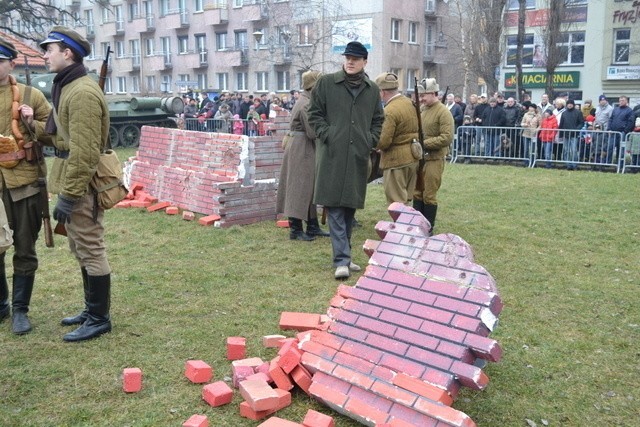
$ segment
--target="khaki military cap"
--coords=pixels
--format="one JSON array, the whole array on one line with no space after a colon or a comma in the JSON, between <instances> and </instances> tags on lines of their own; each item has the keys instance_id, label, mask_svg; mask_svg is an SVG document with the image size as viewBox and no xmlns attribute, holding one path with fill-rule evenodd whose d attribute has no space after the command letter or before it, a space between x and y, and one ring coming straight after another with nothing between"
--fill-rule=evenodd
<instances>
[{"instance_id":1,"label":"khaki military cap","mask_svg":"<svg viewBox=\"0 0 640 427\"><path fill-rule=\"evenodd\" d=\"M39 44L42 49L46 49L46 45L52 43L65 43L75 52L81 56L84 57L88 56L91 52L91 45L86 39L74 30L61 26L54 26L49 33L47 38Z\"/></svg>"}]
</instances>

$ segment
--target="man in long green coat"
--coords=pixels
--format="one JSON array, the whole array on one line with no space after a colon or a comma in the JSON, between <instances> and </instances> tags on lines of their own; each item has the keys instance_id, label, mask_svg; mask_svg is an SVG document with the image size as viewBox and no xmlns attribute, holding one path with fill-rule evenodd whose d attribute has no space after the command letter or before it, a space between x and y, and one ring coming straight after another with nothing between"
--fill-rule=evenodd
<instances>
[{"instance_id":1,"label":"man in long green coat","mask_svg":"<svg viewBox=\"0 0 640 427\"><path fill-rule=\"evenodd\" d=\"M316 171L314 203L322 205L327 209L333 252L333 263L336 268L335 279L343 279L349 277L351 271L359 271L360 267L351 261L351 244L352 222L356 209L364 208L370 153L377 145L380 135L384 118L379 89L375 83L368 78L364 70L368 56L368 50L359 42L350 42L343 53L344 57L343 67L340 71L321 77L315 86L308 112L309 123L314 127L317 136L316 149Z\"/></svg>"}]
</instances>

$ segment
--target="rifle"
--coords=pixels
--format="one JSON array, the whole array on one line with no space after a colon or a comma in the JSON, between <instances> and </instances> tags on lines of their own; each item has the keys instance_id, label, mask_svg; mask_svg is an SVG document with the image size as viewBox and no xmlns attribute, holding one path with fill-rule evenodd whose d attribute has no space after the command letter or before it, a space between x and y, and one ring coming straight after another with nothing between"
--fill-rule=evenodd
<instances>
[{"instance_id":1,"label":"rifle","mask_svg":"<svg viewBox=\"0 0 640 427\"><path fill-rule=\"evenodd\" d=\"M101 90L104 92L105 82L106 82L106 78L108 71L108 64L109 56L112 51L110 48L110 44L109 46L108 44L105 57L101 66L98 83Z\"/></svg>"},{"instance_id":2,"label":"rifle","mask_svg":"<svg viewBox=\"0 0 640 427\"><path fill-rule=\"evenodd\" d=\"M416 184L416 190L421 192L424 188L424 180L423 169L424 169L426 153L424 145L424 137L421 118L420 105L418 86L418 81L417 77L414 77L414 90L415 100L414 105L418 121L418 139L420 143L422 150L422 155L419 161L418 168Z\"/></svg>"},{"instance_id":3,"label":"rifle","mask_svg":"<svg viewBox=\"0 0 640 427\"><path fill-rule=\"evenodd\" d=\"M35 144L39 144L34 135L27 124L24 123L31 137L31 143L34 144L35 152L37 153L38 175L37 181L41 200L45 245L50 248L54 246L53 234L50 221L49 206L49 199L46 178L46 174L40 162L44 161L41 156L41 149ZM31 87L31 77L27 56L24 57L25 67L25 81L27 86Z\"/></svg>"}]
</instances>

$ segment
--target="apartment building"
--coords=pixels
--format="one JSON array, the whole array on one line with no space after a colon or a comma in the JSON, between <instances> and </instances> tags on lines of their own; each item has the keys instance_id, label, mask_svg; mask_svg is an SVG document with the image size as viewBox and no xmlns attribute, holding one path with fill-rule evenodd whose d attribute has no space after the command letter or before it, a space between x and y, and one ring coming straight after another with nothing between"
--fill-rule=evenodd
<instances>
[{"instance_id":1,"label":"apartment building","mask_svg":"<svg viewBox=\"0 0 640 427\"><path fill-rule=\"evenodd\" d=\"M577 100L591 99L596 101L600 94L605 94L611 102L616 102L620 95L630 96L632 105L640 103L640 2L631 0L605 0L599 1L569 0L562 20L561 33L562 60L556 71L554 86L557 94L568 92L571 97ZM531 92L534 100L538 100L545 91L546 75L546 62L545 31L549 15L555 12L548 8L549 0L527 0L525 40L523 64L523 88ZM501 74L500 86L508 93L513 93L515 88L514 80L518 0L509 0L505 15L505 54Z\"/></svg>"},{"instance_id":2,"label":"apartment building","mask_svg":"<svg viewBox=\"0 0 640 427\"><path fill-rule=\"evenodd\" d=\"M90 70L99 70L110 48L107 93L125 95L150 95L177 94L188 90L231 91L254 93L271 92L286 92L300 87L300 75L309 68L331 73L341 66L342 59L340 55L348 41L359 39L370 51L367 73L373 78L380 72L391 71L400 75L403 90L412 90L415 77L435 77L446 80L448 67L444 67L448 45L442 31L442 19L448 7L446 1L426 0L411 1L397 0L348 1L326 0L112 0L108 6L89 0L48 0L72 14L60 18L60 24L75 28L90 41L94 52L84 61Z\"/></svg>"}]
</instances>

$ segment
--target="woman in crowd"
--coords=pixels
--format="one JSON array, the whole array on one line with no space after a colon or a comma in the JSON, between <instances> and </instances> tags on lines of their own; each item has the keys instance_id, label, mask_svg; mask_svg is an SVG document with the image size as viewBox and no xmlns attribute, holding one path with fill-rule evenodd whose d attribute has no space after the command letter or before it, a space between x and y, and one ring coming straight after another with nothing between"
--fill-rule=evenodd
<instances>
[{"instance_id":1,"label":"woman in crowd","mask_svg":"<svg viewBox=\"0 0 640 427\"><path fill-rule=\"evenodd\" d=\"M522 119L521 126L523 129L522 133L523 151L523 155L527 157L527 159L524 163L525 168L526 167L530 166L532 155L531 151L532 145L532 140L536 138L541 122L541 118L538 107L533 103L529 101L524 101L523 106L527 108Z\"/></svg>"}]
</instances>

